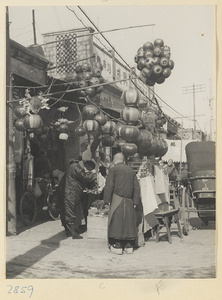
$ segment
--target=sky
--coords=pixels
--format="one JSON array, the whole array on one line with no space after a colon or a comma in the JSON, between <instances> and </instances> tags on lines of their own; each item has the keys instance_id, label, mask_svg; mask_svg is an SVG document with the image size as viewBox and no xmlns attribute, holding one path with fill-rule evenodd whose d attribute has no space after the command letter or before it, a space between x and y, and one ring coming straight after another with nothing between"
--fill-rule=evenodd
<instances>
[{"instance_id":1,"label":"sky","mask_svg":"<svg viewBox=\"0 0 222 300\"><path fill-rule=\"evenodd\" d=\"M155 85L155 91L164 102L160 101L160 104L164 112L179 122L183 122L185 128L193 127L193 99L195 95L196 120L197 120L196 128L208 133L210 132L210 116L215 113L215 86L216 82L215 73L216 66L215 49L215 9L214 5L177 5L153 6L149 5L141 6L131 5L121 6L107 5L97 6L94 5L90 6L80 6L100 31L143 25L154 25L141 28L136 28L106 33L104 35L116 50L130 66L135 67L134 57L138 48L148 41L152 42L159 38L163 39L165 45L171 46L171 58L174 62L175 66L170 77L161 85ZM35 16L37 39L38 44L43 43L42 34L46 33L83 27L82 23L77 19L80 18L88 27L93 27L89 20L83 14L77 6L68 6L74 10L78 18L65 6L28 6L19 6L17 7L9 6L10 34L10 38L26 46L33 44L32 14L32 10L35 9ZM192 87L194 83L197 93L183 93L185 87ZM102 37L97 35L102 43L110 49ZM197 92L200 84L205 89L201 92ZM209 102L212 98L211 104L212 110L210 109ZM181 118L181 115L190 118Z\"/></svg>"}]
</instances>

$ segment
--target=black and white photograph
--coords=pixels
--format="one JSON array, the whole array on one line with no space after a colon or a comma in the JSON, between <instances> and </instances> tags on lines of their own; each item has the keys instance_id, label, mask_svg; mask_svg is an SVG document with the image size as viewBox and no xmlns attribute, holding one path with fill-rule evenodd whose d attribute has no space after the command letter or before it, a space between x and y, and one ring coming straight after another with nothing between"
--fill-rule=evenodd
<instances>
[{"instance_id":1,"label":"black and white photograph","mask_svg":"<svg viewBox=\"0 0 222 300\"><path fill-rule=\"evenodd\" d=\"M41 299L35 286L35 279L93 279L99 282L99 289L115 298L144 299L161 296L171 288L177 292L176 281L186 279L203 283L208 278L212 284L218 279L218 200L216 195L217 123L218 54L217 5L213 3L158 5L146 3L113 5L107 1L96 4L65 3L57 5L31 2L18 6L13 2L4 7L5 23L5 61L4 86L5 96L3 100L5 148L5 159L2 163L5 191L2 205L4 225L4 278L7 282L4 291L7 299ZM132 296L130 292L133 288L130 283L132 279L145 280L156 280L157 284L149 291ZM120 284L120 279L129 279L127 292L115 293L115 287L108 289L106 279L111 279ZM67 295L64 299L87 299L91 297L89 288L81 293ZM49 289L63 296L61 281L50 281ZM197 290L192 295L189 289L187 299L198 299ZM169 279L174 281L176 286L166 286ZM48 293L47 299L58 299ZM205 295L206 299L212 299L212 295Z\"/></svg>"}]
</instances>

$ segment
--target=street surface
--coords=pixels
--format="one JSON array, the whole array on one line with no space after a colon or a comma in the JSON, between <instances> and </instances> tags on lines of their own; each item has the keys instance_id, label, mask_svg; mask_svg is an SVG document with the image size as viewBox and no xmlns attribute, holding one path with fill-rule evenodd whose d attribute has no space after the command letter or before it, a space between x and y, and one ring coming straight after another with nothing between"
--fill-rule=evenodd
<instances>
[{"instance_id":1,"label":"street surface","mask_svg":"<svg viewBox=\"0 0 222 300\"><path fill-rule=\"evenodd\" d=\"M82 240L72 240L72 238L67 238L59 220L57 221L51 221L47 220L36 223L32 228L22 227L18 236L8 236L6 239L6 279L31 279L92 278L142 278L147 279L164 278L168 279L191 278L216 278L216 237L215 222L210 222L207 226L203 224L194 212L192 214L189 234L181 239L177 236L176 224L173 223L171 227L172 235L172 245L166 239L166 230L164 226L161 230L161 238L159 243L156 243L154 239L150 238L146 243L132 254L116 255L108 251L106 239L98 233L96 238L89 238L86 231ZM94 218L93 222L100 222L98 217L91 216L88 218ZM92 233L92 229L88 230Z\"/></svg>"}]
</instances>

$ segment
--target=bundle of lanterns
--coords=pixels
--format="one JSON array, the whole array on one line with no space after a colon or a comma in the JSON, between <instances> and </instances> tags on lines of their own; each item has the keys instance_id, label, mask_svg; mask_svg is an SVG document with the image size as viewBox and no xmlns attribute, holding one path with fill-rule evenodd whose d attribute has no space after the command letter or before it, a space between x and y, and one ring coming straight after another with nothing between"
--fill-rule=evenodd
<instances>
[{"instance_id":1,"label":"bundle of lanterns","mask_svg":"<svg viewBox=\"0 0 222 300\"><path fill-rule=\"evenodd\" d=\"M157 39L153 42L146 42L143 46L138 49L137 53L134 58L134 60L137 64L137 68L140 72L140 76L139 76L144 83L149 86L154 86L155 83L160 84L164 83L166 79L171 75L171 71L174 67L174 62L171 58L171 50L169 46L165 45L163 39Z\"/></svg>"},{"instance_id":2,"label":"bundle of lanterns","mask_svg":"<svg viewBox=\"0 0 222 300\"><path fill-rule=\"evenodd\" d=\"M128 156L134 156L137 152L141 157L146 156L153 156L160 157L166 154L168 147L166 141L162 138L158 138L154 135L147 129L139 129L137 126L140 117L141 101L141 96L138 90L127 90L129 91L124 91L121 98L125 106L121 113L121 117L125 123L125 124L119 126L117 131L117 135L119 138L119 145L124 155ZM159 126L165 122L162 116L155 119L159 121ZM160 121L162 122L160 125ZM145 99L142 100L145 101Z\"/></svg>"},{"instance_id":3,"label":"bundle of lanterns","mask_svg":"<svg viewBox=\"0 0 222 300\"><path fill-rule=\"evenodd\" d=\"M49 99L44 98L42 94L43 93L39 93L39 96L37 96L31 97L28 89L26 89L25 94L25 98L19 101L19 105L16 106L13 111L16 118L15 118L14 122L14 126L18 131L23 132L27 132L30 138L33 139L36 135L43 143L47 138L47 137L49 129L48 127L44 125L40 115L38 114L39 110L44 108L49 109L47 102Z\"/></svg>"},{"instance_id":4,"label":"bundle of lanterns","mask_svg":"<svg viewBox=\"0 0 222 300\"><path fill-rule=\"evenodd\" d=\"M80 97L87 97L89 98L91 102L93 102L98 105L100 102L100 95L103 90L103 86L96 86L98 85L105 82L105 79L101 75L103 67L101 63L97 62L98 63L94 63L92 67L89 63L86 62L82 64L78 64L75 68L75 71L76 75L74 81L74 85L77 89L81 88L83 89L78 91Z\"/></svg>"}]
</instances>

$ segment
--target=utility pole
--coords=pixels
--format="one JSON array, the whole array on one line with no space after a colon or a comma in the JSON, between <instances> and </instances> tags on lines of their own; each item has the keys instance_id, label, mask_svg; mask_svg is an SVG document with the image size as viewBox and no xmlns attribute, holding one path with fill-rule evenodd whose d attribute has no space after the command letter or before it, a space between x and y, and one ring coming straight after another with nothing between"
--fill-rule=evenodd
<instances>
[{"instance_id":1,"label":"utility pole","mask_svg":"<svg viewBox=\"0 0 222 300\"><path fill-rule=\"evenodd\" d=\"M188 94L192 93L193 95L193 128L194 130L193 139L196 139L196 111L195 94L198 92L203 92L205 89L205 85L201 84L197 85L195 85L194 82L192 86L187 86L182 88L182 93L184 94Z\"/></svg>"},{"instance_id":2,"label":"utility pole","mask_svg":"<svg viewBox=\"0 0 222 300\"><path fill-rule=\"evenodd\" d=\"M32 22L33 27L33 31L34 41L34 45L38 44L37 43L36 34L35 19L35 12L36 11L32 10L32 14L33 24Z\"/></svg>"},{"instance_id":3,"label":"utility pole","mask_svg":"<svg viewBox=\"0 0 222 300\"><path fill-rule=\"evenodd\" d=\"M17 224L16 209L16 194L15 183L16 167L14 159L14 150L13 145L14 141L13 140L14 136L13 129L13 113L12 109L9 104L6 103L6 217L7 215L6 222L6 234L10 234L14 235L17 233L17 229L16 222ZM12 97L12 78L10 48L9 25L10 27L9 19L8 6L6 9L6 87L7 85L6 92L6 101L11 101Z\"/></svg>"},{"instance_id":4,"label":"utility pole","mask_svg":"<svg viewBox=\"0 0 222 300\"><path fill-rule=\"evenodd\" d=\"M209 81L209 100L210 116L210 139L211 141L215 141L214 124L214 98L212 94L211 78Z\"/></svg>"}]
</instances>

